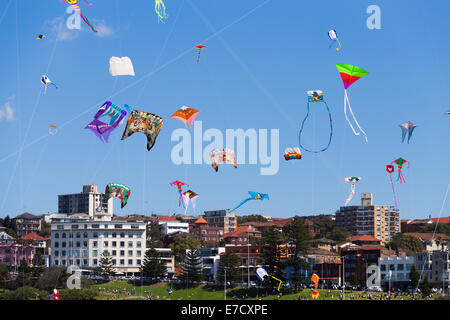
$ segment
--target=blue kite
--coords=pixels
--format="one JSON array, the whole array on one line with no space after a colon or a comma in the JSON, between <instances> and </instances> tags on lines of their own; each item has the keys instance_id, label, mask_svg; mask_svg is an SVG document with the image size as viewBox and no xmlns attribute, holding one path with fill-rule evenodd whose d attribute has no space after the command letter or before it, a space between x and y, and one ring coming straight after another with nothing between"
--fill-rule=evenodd
<instances>
[{"instance_id":1,"label":"blue kite","mask_svg":"<svg viewBox=\"0 0 450 320\"><path fill-rule=\"evenodd\" d=\"M232 210L227 212L230 213L236 210L248 201L253 200L261 200L265 199L269 200L269 196L270 195L261 193L250 191L247 192L250 194L250 197L244 200L236 207Z\"/></svg>"}]
</instances>

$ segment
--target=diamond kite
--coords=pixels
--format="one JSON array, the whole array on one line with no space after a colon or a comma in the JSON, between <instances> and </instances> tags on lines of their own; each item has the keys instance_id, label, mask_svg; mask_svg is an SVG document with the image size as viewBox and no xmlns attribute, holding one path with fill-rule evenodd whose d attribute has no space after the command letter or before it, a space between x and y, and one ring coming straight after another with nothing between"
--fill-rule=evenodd
<instances>
[{"instance_id":1,"label":"diamond kite","mask_svg":"<svg viewBox=\"0 0 450 320\"><path fill-rule=\"evenodd\" d=\"M408 145L414 129L418 126L417 125L409 121L399 125L402 131L402 143L403 143L407 134L408 134Z\"/></svg>"},{"instance_id":2,"label":"diamond kite","mask_svg":"<svg viewBox=\"0 0 450 320\"><path fill-rule=\"evenodd\" d=\"M106 186L105 194L105 198L108 199L112 197L116 197L120 199L121 201L121 208L123 208L126 204L131 192L129 188L127 186L120 184L111 183Z\"/></svg>"},{"instance_id":3,"label":"diamond kite","mask_svg":"<svg viewBox=\"0 0 450 320\"><path fill-rule=\"evenodd\" d=\"M365 137L366 142L368 142L367 135L360 126L356 119L354 115L348 98L347 89L349 87L358 80L363 77L369 74L368 72L358 67L352 65L344 64L335 64L339 72L343 82L345 90L344 111L346 119L355 135L359 135L362 131ZM360 131L360 132L356 132L350 121L347 116L347 103L349 108L349 109L354 120Z\"/></svg>"},{"instance_id":4,"label":"diamond kite","mask_svg":"<svg viewBox=\"0 0 450 320\"><path fill-rule=\"evenodd\" d=\"M244 200L236 207L232 210L228 211L228 213L234 212L236 210L248 201L253 200L261 200L261 201L265 199L269 200L269 195L251 191L247 191L250 195L250 197Z\"/></svg>"},{"instance_id":5,"label":"diamond kite","mask_svg":"<svg viewBox=\"0 0 450 320\"><path fill-rule=\"evenodd\" d=\"M135 76L133 65L130 58L128 57L121 57L123 58L115 57L114 56L110 58L110 66L109 71L112 76L123 76L127 75L131 76Z\"/></svg>"},{"instance_id":6,"label":"diamond kite","mask_svg":"<svg viewBox=\"0 0 450 320\"><path fill-rule=\"evenodd\" d=\"M188 128L188 122L191 127L195 118L201 111L185 106L183 106L172 115L171 118L175 118L181 121L185 124L186 128Z\"/></svg>"},{"instance_id":7,"label":"diamond kite","mask_svg":"<svg viewBox=\"0 0 450 320\"><path fill-rule=\"evenodd\" d=\"M217 149L213 150L210 154L211 164L215 171L217 172L218 170L218 166L220 163L227 162L231 164L236 168L237 168L235 153L233 150L229 149L225 149L221 148L222 149Z\"/></svg>"},{"instance_id":8,"label":"diamond kite","mask_svg":"<svg viewBox=\"0 0 450 320\"><path fill-rule=\"evenodd\" d=\"M141 111L133 110L128 118L127 124L122 137L121 140L124 140L136 132L141 132L147 136L147 150L150 151L154 145L163 124L163 118L157 115L145 111Z\"/></svg>"},{"instance_id":9,"label":"diamond kite","mask_svg":"<svg viewBox=\"0 0 450 320\"><path fill-rule=\"evenodd\" d=\"M357 182L362 178L358 177L346 177L344 181L351 182L351 192L349 196L346 200L345 205L347 205L349 201L351 201L352 198L355 192L355 188L356 182Z\"/></svg>"},{"instance_id":10,"label":"diamond kite","mask_svg":"<svg viewBox=\"0 0 450 320\"><path fill-rule=\"evenodd\" d=\"M88 19L84 17L80 8L77 4L78 0L60 0L61 3L67 3L71 5L73 5L72 6L76 12L78 12L81 17L92 30L92 31L97 32L99 31L95 30L88 20ZM88 5L93 5L85 0L84 0Z\"/></svg>"}]
</instances>

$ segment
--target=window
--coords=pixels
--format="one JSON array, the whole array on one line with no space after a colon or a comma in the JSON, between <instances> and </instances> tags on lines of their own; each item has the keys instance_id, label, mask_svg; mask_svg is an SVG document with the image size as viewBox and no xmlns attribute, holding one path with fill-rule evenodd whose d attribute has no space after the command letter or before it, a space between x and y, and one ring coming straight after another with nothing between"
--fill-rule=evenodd
<instances>
[{"instance_id":1,"label":"window","mask_svg":"<svg viewBox=\"0 0 450 320\"><path fill-rule=\"evenodd\" d=\"M116 247L117 246L117 242L115 241L113 241L112 244L113 247Z\"/></svg>"},{"instance_id":2,"label":"window","mask_svg":"<svg viewBox=\"0 0 450 320\"><path fill-rule=\"evenodd\" d=\"M59 256L59 251L55 250L54 252L55 256Z\"/></svg>"},{"instance_id":3,"label":"window","mask_svg":"<svg viewBox=\"0 0 450 320\"><path fill-rule=\"evenodd\" d=\"M98 256L98 251L97 250L93 250L93 256L96 257Z\"/></svg>"},{"instance_id":4,"label":"window","mask_svg":"<svg viewBox=\"0 0 450 320\"><path fill-rule=\"evenodd\" d=\"M128 265L132 265L133 264L133 260L131 259L128 260Z\"/></svg>"},{"instance_id":5,"label":"window","mask_svg":"<svg viewBox=\"0 0 450 320\"><path fill-rule=\"evenodd\" d=\"M59 239L59 233L55 233L55 238L58 239Z\"/></svg>"},{"instance_id":6,"label":"window","mask_svg":"<svg viewBox=\"0 0 450 320\"><path fill-rule=\"evenodd\" d=\"M389 270L394 271L395 271L395 265L394 264L390 264L389 266Z\"/></svg>"},{"instance_id":7,"label":"window","mask_svg":"<svg viewBox=\"0 0 450 320\"><path fill-rule=\"evenodd\" d=\"M97 265L97 259L93 259L93 265Z\"/></svg>"},{"instance_id":8,"label":"window","mask_svg":"<svg viewBox=\"0 0 450 320\"><path fill-rule=\"evenodd\" d=\"M98 233L96 232L93 233L93 238L98 238Z\"/></svg>"},{"instance_id":9,"label":"window","mask_svg":"<svg viewBox=\"0 0 450 320\"><path fill-rule=\"evenodd\" d=\"M116 250L112 250L112 255L115 256L116 254Z\"/></svg>"},{"instance_id":10,"label":"window","mask_svg":"<svg viewBox=\"0 0 450 320\"><path fill-rule=\"evenodd\" d=\"M93 246L95 249L98 245L98 242L97 241L93 241Z\"/></svg>"},{"instance_id":11,"label":"window","mask_svg":"<svg viewBox=\"0 0 450 320\"><path fill-rule=\"evenodd\" d=\"M131 250L128 251L128 256L133 256L133 251Z\"/></svg>"},{"instance_id":12,"label":"window","mask_svg":"<svg viewBox=\"0 0 450 320\"><path fill-rule=\"evenodd\" d=\"M99 224L92 224L92 228L95 229L99 229L99 227L100 229Z\"/></svg>"},{"instance_id":13,"label":"window","mask_svg":"<svg viewBox=\"0 0 450 320\"><path fill-rule=\"evenodd\" d=\"M65 248L66 246L66 242L62 242L62 247Z\"/></svg>"},{"instance_id":14,"label":"window","mask_svg":"<svg viewBox=\"0 0 450 320\"><path fill-rule=\"evenodd\" d=\"M139 258L137 261L137 265L141 265L141 260Z\"/></svg>"},{"instance_id":15,"label":"window","mask_svg":"<svg viewBox=\"0 0 450 320\"><path fill-rule=\"evenodd\" d=\"M139 249L141 246L141 242L137 242L136 244Z\"/></svg>"},{"instance_id":16,"label":"window","mask_svg":"<svg viewBox=\"0 0 450 320\"><path fill-rule=\"evenodd\" d=\"M123 241L120 242L120 247L125 247L125 242Z\"/></svg>"},{"instance_id":17,"label":"window","mask_svg":"<svg viewBox=\"0 0 450 320\"><path fill-rule=\"evenodd\" d=\"M133 247L133 242L131 241L128 242L128 247Z\"/></svg>"},{"instance_id":18,"label":"window","mask_svg":"<svg viewBox=\"0 0 450 320\"><path fill-rule=\"evenodd\" d=\"M120 251L120 256L124 256L125 255L125 251L123 250Z\"/></svg>"},{"instance_id":19,"label":"window","mask_svg":"<svg viewBox=\"0 0 450 320\"><path fill-rule=\"evenodd\" d=\"M124 265L125 264L125 260L124 259L120 259L120 265Z\"/></svg>"},{"instance_id":20,"label":"window","mask_svg":"<svg viewBox=\"0 0 450 320\"><path fill-rule=\"evenodd\" d=\"M59 247L59 243L57 242L55 242L54 245L55 248L58 248ZM1 254L1 250L0 252Z\"/></svg>"},{"instance_id":21,"label":"window","mask_svg":"<svg viewBox=\"0 0 450 320\"><path fill-rule=\"evenodd\" d=\"M78 240L76 243L76 247L80 247L81 245L81 244Z\"/></svg>"},{"instance_id":22,"label":"window","mask_svg":"<svg viewBox=\"0 0 450 320\"><path fill-rule=\"evenodd\" d=\"M121 229L122 227L122 225L120 224L115 224L114 227L116 229Z\"/></svg>"},{"instance_id":23,"label":"window","mask_svg":"<svg viewBox=\"0 0 450 320\"><path fill-rule=\"evenodd\" d=\"M108 247L108 242L106 241L104 241L104 247Z\"/></svg>"},{"instance_id":24,"label":"window","mask_svg":"<svg viewBox=\"0 0 450 320\"><path fill-rule=\"evenodd\" d=\"M88 236L87 232L84 232L83 235L84 238L87 238Z\"/></svg>"},{"instance_id":25,"label":"window","mask_svg":"<svg viewBox=\"0 0 450 320\"><path fill-rule=\"evenodd\" d=\"M116 233L112 233L112 237L115 238L117 237L117 234Z\"/></svg>"},{"instance_id":26,"label":"window","mask_svg":"<svg viewBox=\"0 0 450 320\"><path fill-rule=\"evenodd\" d=\"M404 264L398 264L397 269L399 271L403 271L404 269Z\"/></svg>"},{"instance_id":27,"label":"window","mask_svg":"<svg viewBox=\"0 0 450 320\"><path fill-rule=\"evenodd\" d=\"M66 233L62 233L62 238L66 238L67 237Z\"/></svg>"},{"instance_id":28,"label":"window","mask_svg":"<svg viewBox=\"0 0 450 320\"><path fill-rule=\"evenodd\" d=\"M136 254L139 258L141 256L141 252L139 249L137 252L136 250Z\"/></svg>"},{"instance_id":29,"label":"window","mask_svg":"<svg viewBox=\"0 0 450 320\"><path fill-rule=\"evenodd\" d=\"M81 235L78 231L76 234L76 238L80 238L81 236Z\"/></svg>"}]
</instances>

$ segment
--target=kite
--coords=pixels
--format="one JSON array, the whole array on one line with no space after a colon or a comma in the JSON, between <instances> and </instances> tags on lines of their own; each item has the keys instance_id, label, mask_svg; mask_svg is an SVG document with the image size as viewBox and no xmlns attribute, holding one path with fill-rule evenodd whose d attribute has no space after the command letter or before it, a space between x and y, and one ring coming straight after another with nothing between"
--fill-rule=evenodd
<instances>
[{"instance_id":1,"label":"kite","mask_svg":"<svg viewBox=\"0 0 450 320\"><path fill-rule=\"evenodd\" d=\"M398 167L398 176L397 181L401 180L400 181L400 183L402 183L402 179L406 184L406 182L403 175L402 170L403 164L407 163L409 169L410 163L410 162L402 158L395 159L397 160L392 161L390 165L391 165L394 163L396 163Z\"/></svg>"},{"instance_id":2,"label":"kite","mask_svg":"<svg viewBox=\"0 0 450 320\"><path fill-rule=\"evenodd\" d=\"M266 277L270 277L280 282L279 283L277 290L279 291L279 290L283 281L269 274L268 273L265 268L259 267L261 268L257 268L256 273L258 277L261 281L261 284L265 279Z\"/></svg>"},{"instance_id":3,"label":"kite","mask_svg":"<svg viewBox=\"0 0 450 320\"><path fill-rule=\"evenodd\" d=\"M45 35L40 34L39 37L38 35L36 39L40 40L46 37Z\"/></svg>"},{"instance_id":4,"label":"kite","mask_svg":"<svg viewBox=\"0 0 450 320\"><path fill-rule=\"evenodd\" d=\"M395 170L393 165L386 165L386 170L389 174L390 179L393 192L395 204L396 209L397 208L397 204L396 195L392 178L392 174L394 171Z\"/></svg>"},{"instance_id":5,"label":"kite","mask_svg":"<svg viewBox=\"0 0 450 320\"><path fill-rule=\"evenodd\" d=\"M125 76L123 75L135 76L133 65L130 58L128 57L121 57L123 58L115 57L114 56L110 58L110 66L109 71L112 76Z\"/></svg>"},{"instance_id":6,"label":"kite","mask_svg":"<svg viewBox=\"0 0 450 320\"><path fill-rule=\"evenodd\" d=\"M95 30L88 20L88 19L84 17L80 8L77 4L78 0L60 0L60 3L67 3L71 5L73 5L72 6L76 12L78 12L81 17L92 30L92 31L97 32L99 31ZM88 5L93 5L85 0L84 0Z\"/></svg>"},{"instance_id":7,"label":"kite","mask_svg":"<svg viewBox=\"0 0 450 320\"><path fill-rule=\"evenodd\" d=\"M253 200L261 200L265 199L269 200L269 196L268 194L264 194L251 191L247 191L250 195L250 197L244 200L236 207L232 210L227 212L230 213L236 210L241 206L248 201Z\"/></svg>"},{"instance_id":8,"label":"kite","mask_svg":"<svg viewBox=\"0 0 450 320\"><path fill-rule=\"evenodd\" d=\"M312 299L314 300L318 300L320 297L320 295L318 291L317 290L313 290L311 296Z\"/></svg>"},{"instance_id":9,"label":"kite","mask_svg":"<svg viewBox=\"0 0 450 320\"><path fill-rule=\"evenodd\" d=\"M53 85L56 89L58 89L57 85L52 82L46 75L42 75L41 78L41 83L44 84L45 88L45 94L47 90L47 85L49 84Z\"/></svg>"},{"instance_id":10,"label":"kite","mask_svg":"<svg viewBox=\"0 0 450 320\"><path fill-rule=\"evenodd\" d=\"M167 291L169 295L169 297L172 293L173 292L171 288L168 288Z\"/></svg>"},{"instance_id":11,"label":"kite","mask_svg":"<svg viewBox=\"0 0 450 320\"><path fill-rule=\"evenodd\" d=\"M195 211L196 200L199 196L199 195L191 190L185 191L187 192L182 193L182 196L184 201L186 212L189 204L189 201L191 201L194 211Z\"/></svg>"},{"instance_id":12,"label":"kite","mask_svg":"<svg viewBox=\"0 0 450 320\"><path fill-rule=\"evenodd\" d=\"M319 280L320 279L318 275L314 273L313 273L311 277L311 280L310 281L314 283L314 288L317 289Z\"/></svg>"},{"instance_id":13,"label":"kite","mask_svg":"<svg viewBox=\"0 0 450 320\"><path fill-rule=\"evenodd\" d=\"M131 192L129 188L126 185L118 184L111 183L106 186L105 194L105 198L108 199L112 197L116 197L120 199L121 201L121 208L123 208L126 204Z\"/></svg>"},{"instance_id":14,"label":"kite","mask_svg":"<svg viewBox=\"0 0 450 320\"><path fill-rule=\"evenodd\" d=\"M294 148L286 148L285 151L284 156L285 160L299 159L299 161L302 157L300 150L300 148L296 148L298 147Z\"/></svg>"},{"instance_id":15,"label":"kite","mask_svg":"<svg viewBox=\"0 0 450 320\"><path fill-rule=\"evenodd\" d=\"M85 127L85 129L89 129L103 142L108 142L109 136L113 130L121 124L122 124L127 114L131 110L127 104L124 108L114 105L111 101L106 101L100 108L94 117L94 120ZM111 118L109 124L103 122L98 119L105 116L110 116Z\"/></svg>"},{"instance_id":16,"label":"kite","mask_svg":"<svg viewBox=\"0 0 450 320\"><path fill-rule=\"evenodd\" d=\"M52 125L50 125L49 128L49 134L54 135L56 135L58 131L56 126Z\"/></svg>"},{"instance_id":17,"label":"kite","mask_svg":"<svg viewBox=\"0 0 450 320\"><path fill-rule=\"evenodd\" d=\"M351 192L349 196L346 200L345 205L349 204L348 203L352 198L355 192L355 186L356 182L357 182L362 178L358 177L346 177L344 181L351 182Z\"/></svg>"},{"instance_id":18,"label":"kite","mask_svg":"<svg viewBox=\"0 0 450 320\"><path fill-rule=\"evenodd\" d=\"M180 207L182 202L181 202L183 195L181 187L188 184L185 183L177 180L175 181L170 183L170 185L172 185L177 186L180 197L179 198L179 205ZM184 206L184 203L183 204Z\"/></svg>"},{"instance_id":19,"label":"kite","mask_svg":"<svg viewBox=\"0 0 450 320\"><path fill-rule=\"evenodd\" d=\"M336 30L330 30L328 33L328 34L329 37L332 41L329 47L330 49L333 45L333 44L337 42L339 46L339 47L335 49L338 51L341 49L341 45L338 38Z\"/></svg>"},{"instance_id":20,"label":"kite","mask_svg":"<svg viewBox=\"0 0 450 320\"><path fill-rule=\"evenodd\" d=\"M450 110L445 113L448 115L450 115Z\"/></svg>"},{"instance_id":21,"label":"kite","mask_svg":"<svg viewBox=\"0 0 450 320\"><path fill-rule=\"evenodd\" d=\"M164 2L161 0L155 0L155 11L158 17L158 23L160 22L164 22L164 20L168 18L168 16L165 11L166 9Z\"/></svg>"},{"instance_id":22,"label":"kite","mask_svg":"<svg viewBox=\"0 0 450 320\"><path fill-rule=\"evenodd\" d=\"M328 106L325 100L324 99L322 91L318 90L314 90L316 91L308 91L307 93L308 97L307 112L306 116L303 121L299 133L299 144L302 149L308 152L319 153L327 150L329 147L331 143L333 131L332 120L330 111ZM324 148L318 151L316 151L310 150L304 147L301 142L301 137L305 123L308 118L310 110L310 103L314 103L316 102L323 102L325 105L329 115L330 127L330 137L328 143L328 145Z\"/></svg>"},{"instance_id":23,"label":"kite","mask_svg":"<svg viewBox=\"0 0 450 320\"><path fill-rule=\"evenodd\" d=\"M199 44L201 45L196 46L197 50L198 48L198 53L197 64L199 64L200 54L201 56L201 50L204 48L206 48L206 46Z\"/></svg>"},{"instance_id":24,"label":"kite","mask_svg":"<svg viewBox=\"0 0 450 320\"><path fill-rule=\"evenodd\" d=\"M188 122L191 127L195 118L201 111L194 109L189 107L183 106L172 115L171 118L175 118L181 121L185 124L186 128L188 128Z\"/></svg>"},{"instance_id":25,"label":"kite","mask_svg":"<svg viewBox=\"0 0 450 320\"><path fill-rule=\"evenodd\" d=\"M163 118L157 115L148 112L142 111L133 110L128 118L127 124L122 137L121 140L124 140L136 132L144 133L147 137L147 150L150 151L154 144L163 124Z\"/></svg>"},{"instance_id":26,"label":"kite","mask_svg":"<svg viewBox=\"0 0 450 320\"><path fill-rule=\"evenodd\" d=\"M360 126L355 117L352 110L348 97L347 92L347 88L351 86L355 82L361 78L369 74L368 72L358 67L352 65L344 64L335 64L339 72L343 82L345 90L344 105L344 111L346 119L355 135L359 135L362 131L365 137L366 142L368 142L367 135ZM350 121L347 116L347 104L354 120L356 124L360 130L360 132L356 132Z\"/></svg>"},{"instance_id":27,"label":"kite","mask_svg":"<svg viewBox=\"0 0 450 320\"><path fill-rule=\"evenodd\" d=\"M413 123L409 121L399 125L402 131L402 144L404 141L407 133L408 135L408 145L410 140L410 139L415 128L416 128L416 124Z\"/></svg>"},{"instance_id":28,"label":"kite","mask_svg":"<svg viewBox=\"0 0 450 320\"><path fill-rule=\"evenodd\" d=\"M225 149L221 148L222 149L216 149L211 152L210 155L211 162L212 166L217 173L218 169L218 166L220 163L227 162L231 164L236 168L237 168L235 153L233 150L229 149Z\"/></svg>"}]
</instances>

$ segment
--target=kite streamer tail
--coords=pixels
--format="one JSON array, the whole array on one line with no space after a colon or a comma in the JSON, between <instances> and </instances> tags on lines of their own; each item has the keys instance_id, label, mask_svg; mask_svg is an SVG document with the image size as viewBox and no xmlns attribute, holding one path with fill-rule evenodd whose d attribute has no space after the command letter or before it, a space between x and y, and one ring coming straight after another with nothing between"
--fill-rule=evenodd
<instances>
[{"instance_id":1,"label":"kite streamer tail","mask_svg":"<svg viewBox=\"0 0 450 320\"><path fill-rule=\"evenodd\" d=\"M336 48L337 52L338 51L341 49L341 45L338 39L336 38L338 45L339 43L339 48Z\"/></svg>"},{"instance_id":2,"label":"kite streamer tail","mask_svg":"<svg viewBox=\"0 0 450 320\"><path fill-rule=\"evenodd\" d=\"M82 18L85 22L91 29L94 32L98 32L90 23L88 19L84 17L84 16L81 11L80 9L79 13Z\"/></svg>"},{"instance_id":3,"label":"kite streamer tail","mask_svg":"<svg viewBox=\"0 0 450 320\"><path fill-rule=\"evenodd\" d=\"M200 56L201 52L200 54L200 50L199 50L197 62L197 64L199 64Z\"/></svg>"},{"instance_id":4,"label":"kite streamer tail","mask_svg":"<svg viewBox=\"0 0 450 320\"><path fill-rule=\"evenodd\" d=\"M368 139L366 134L357 121L355 116L354 115L348 98L347 91L345 88L344 108L344 111L346 119L355 135L360 135L360 132L356 132L350 121L347 116L347 102L351 114L356 124L360 131L364 134L366 142L368 142Z\"/></svg>"},{"instance_id":5,"label":"kite streamer tail","mask_svg":"<svg viewBox=\"0 0 450 320\"><path fill-rule=\"evenodd\" d=\"M352 191L349 196L346 200L345 205L347 205L351 200L354 194L354 191Z\"/></svg>"},{"instance_id":6,"label":"kite streamer tail","mask_svg":"<svg viewBox=\"0 0 450 320\"><path fill-rule=\"evenodd\" d=\"M234 211L236 210L241 206L248 201L254 199L251 197L249 198L248 198L244 200L236 207L227 213L235 212Z\"/></svg>"}]
</instances>

